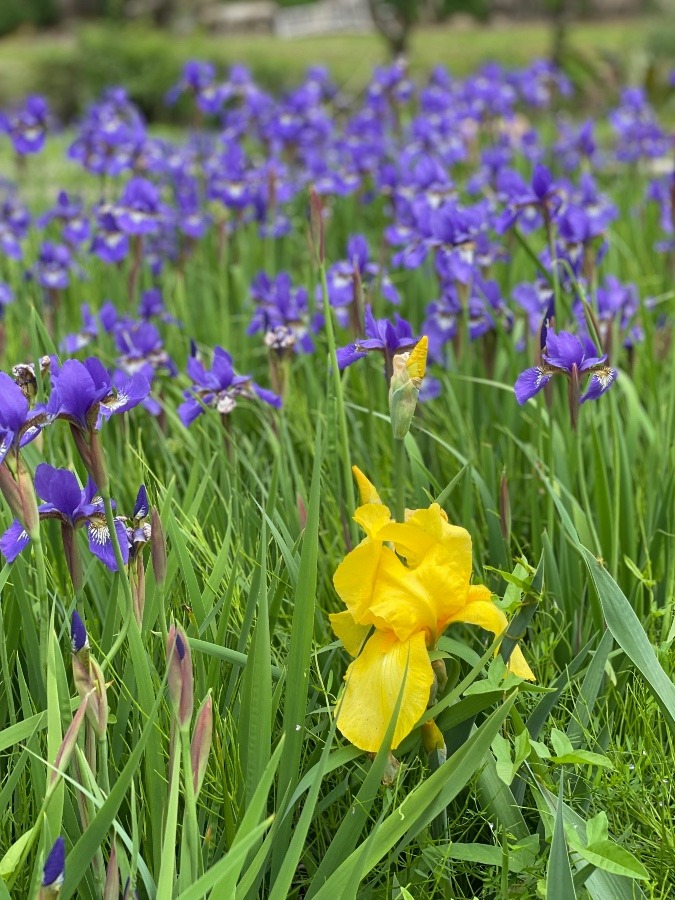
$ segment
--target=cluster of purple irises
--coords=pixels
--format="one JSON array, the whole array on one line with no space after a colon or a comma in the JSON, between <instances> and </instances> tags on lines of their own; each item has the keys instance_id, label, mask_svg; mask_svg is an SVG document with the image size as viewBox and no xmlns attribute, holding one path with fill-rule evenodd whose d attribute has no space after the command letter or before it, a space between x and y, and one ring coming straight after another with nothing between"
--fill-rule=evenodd
<instances>
[{"instance_id":1,"label":"cluster of purple irises","mask_svg":"<svg viewBox=\"0 0 675 900\"><path fill-rule=\"evenodd\" d=\"M382 244L374 249L360 233L345 242L343 258L327 269L328 295L339 323L351 331L352 342L340 351L340 366L348 365L372 349L384 354L386 368L394 353L410 348L417 332L428 335L430 361L446 366L466 343L501 331L513 332L520 346L532 346L537 365L518 379L516 398L524 403L560 371L571 378L590 376L579 400L595 399L612 384L616 372L606 363L617 337L629 349L642 338L636 289L601 271L617 209L599 187L599 177L623 165L650 167L668 157L672 144L641 89L626 89L609 117L615 138L611 148L601 149L591 121L577 123L560 116L552 144L545 144L528 117L572 93L566 76L542 61L514 73L490 63L463 81L436 67L423 87L414 85L403 62L376 69L359 105L348 105L323 68L312 68L298 87L279 99L260 89L244 66L234 66L223 80L209 63L188 62L166 102L192 102L197 126L182 146L151 136L139 111L122 88L111 88L86 112L68 152L71 159L100 179L101 199L91 205L62 191L54 207L33 223L46 235L25 271L51 296L66 289L72 277L84 277L87 252L112 265L146 266L157 285L166 264L181 266L198 242L215 234L221 252L242 229L257 228L260 237L280 239L292 231L308 188L327 198L351 195L365 213L370 206L387 216ZM323 321L315 301L287 275L261 272L250 285L253 310L249 333L261 332L270 353L311 352ZM66 338L65 352L77 352L101 330L113 334L118 357L112 385L139 371L151 382L158 370L175 373L151 313L130 321L104 306L96 316L84 309L82 332ZM209 405L226 414L243 394L278 406L280 398L233 371L230 356L218 346L209 369L194 355L187 369L193 384L178 412L188 425ZM45 102L34 96L0 121L20 158L40 151L51 120ZM395 271L424 269L436 287L418 329L400 317L376 319L374 311L400 302ZM32 219L10 186L0 200L0 252L22 261ZM673 252L675 177L671 169L650 178L645 200L657 204L663 236L656 249ZM513 245L525 242L538 265L535 278L503 289ZM572 311L571 332L557 331L561 297ZM0 282L0 310L13 301L9 286ZM143 403L157 415L161 404L149 395ZM432 396L439 388L431 381L426 391Z\"/></svg>"},{"instance_id":2,"label":"cluster of purple irises","mask_svg":"<svg viewBox=\"0 0 675 900\"><path fill-rule=\"evenodd\" d=\"M76 590L80 587L81 569L73 532L80 527L86 527L90 551L114 572L117 568L115 551L103 500L109 496L108 475L99 436L100 429L107 419L132 409L147 397L151 386L142 373L133 374L116 388L109 374L97 358L92 357L82 362L72 359L60 364L56 357L44 357L40 364L39 382L49 381L52 387L45 402L36 402L39 388L34 364L16 366L12 376L0 371L0 488L16 518L0 539L0 552L11 562L36 538L40 520L55 519L60 521L65 553ZM43 463L37 466L32 486L27 481L27 474L20 458L20 450L39 437L45 428L60 420L67 423L88 474L86 485L82 488L73 472ZM147 542L149 536L144 524L149 512L145 487L141 486L132 518L116 517L114 523L117 540L125 566L135 554L138 544ZM29 497L36 495L44 502L35 508Z\"/></svg>"}]
</instances>

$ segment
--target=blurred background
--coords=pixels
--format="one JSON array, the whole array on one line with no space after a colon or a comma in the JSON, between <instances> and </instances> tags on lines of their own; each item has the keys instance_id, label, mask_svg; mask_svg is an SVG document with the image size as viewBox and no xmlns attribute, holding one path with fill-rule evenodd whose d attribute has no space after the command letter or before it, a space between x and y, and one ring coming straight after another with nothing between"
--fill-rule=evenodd
<instances>
[{"instance_id":1,"label":"blurred background","mask_svg":"<svg viewBox=\"0 0 675 900\"><path fill-rule=\"evenodd\" d=\"M552 58L563 67L578 89L575 101L590 111L604 109L623 83L642 85L655 105L672 96L675 65L675 0L0 0L0 108L10 105L29 93L44 93L62 123L73 120L106 85L123 84L150 122L180 123L185 113L180 106L168 109L163 100L167 87L175 82L186 59L207 59L224 69L236 62L246 63L261 86L279 91L298 82L307 65L324 64L346 95L356 95L367 82L374 66L405 52L414 75L420 76L440 62L459 77L492 60L513 68L538 57Z\"/></svg>"}]
</instances>

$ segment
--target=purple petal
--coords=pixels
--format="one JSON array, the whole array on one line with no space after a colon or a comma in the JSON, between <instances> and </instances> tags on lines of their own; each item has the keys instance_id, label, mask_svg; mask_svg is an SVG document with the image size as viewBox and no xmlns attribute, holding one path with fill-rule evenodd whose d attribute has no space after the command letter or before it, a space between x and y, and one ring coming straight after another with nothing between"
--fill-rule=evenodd
<instances>
[{"instance_id":1,"label":"purple petal","mask_svg":"<svg viewBox=\"0 0 675 900\"><path fill-rule=\"evenodd\" d=\"M585 392L580 399L580 403L596 399L606 392L610 388L617 376L616 370L606 367L593 373L589 381Z\"/></svg>"},{"instance_id":2,"label":"purple petal","mask_svg":"<svg viewBox=\"0 0 675 900\"><path fill-rule=\"evenodd\" d=\"M258 385L252 381L251 385L254 392L260 399L276 408L281 408L282 404L281 398L273 392Z\"/></svg>"},{"instance_id":3,"label":"purple petal","mask_svg":"<svg viewBox=\"0 0 675 900\"><path fill-rule=\"evenodd\" d=\"M521 373L516 382L514 388L516 399L521 406L537 394L551 378L553 373L550 373L541 367L532 367Z\"/></svg>"},{"instance_id":4,"label":"purple petal","mask_svg":"<svg viewBox=\"0 0 675 900\"><path fill-rule=\"evenodd\" d=\"M177 413L181 421L186 428L188 427L205 411L203 405L199 403L196 399L190 397L177 407Z\"/></svg>"},{"instance_id":5,"label":"purple petal","mask_svg":"<svg viewBox=\"0 0 675 900\"><path fill-rule=\"evenodd\" d=\"M358 350L356 344L352 344L336 350L336 355L339 369L342 370L356 361L366 356L367 354Z\"/></svg>"},{"instance_id":6,"label":"purple petal","mask_svg":"<svg viewBox=\"0 0 675 900\"><path fill-rule=\"evenodd\" d=\"M65 843L63 837L59 836L56 840L45 862L43 871L42 886L57 889L64 880L65 868Z\"/></svg>"},{"instance_id":7,"label":"purple petal","mask_svg":"<svg viewBox=\"0 0 675 900\"><path fill-rule=\"evenodd\" d=\"M90 551L112 571L118 571L112 542L107 524L103 516L99 515L91 518L87 524L88 539ZM116 518L115 525L124 564L128 564L129 550L129 539L124 523Z\"/></svg>"},{"instance_id":8,"label":"purple petal","mask_svg":"<svg viewBox=\"0 0 675 900\"><path fill-rule=\"evenodd\" d=\"M37 467L34 480L36 493L42 499L69 518L72 518L82 502L82 492L74 473L66 469L57 469L46 463L42 463Z\"/></svg>"},{"instance_id":9,"label":"purple petal","mask_svg":"<svg viewBox=\"0 0 675 900\"><path fill-rule=\"evenodd\" d=\"M0 538L0 551L10 563L14 561L19 554L30 542L30 538L25 530L23 525L16 519Z\"/></svg>"}]
</instances>

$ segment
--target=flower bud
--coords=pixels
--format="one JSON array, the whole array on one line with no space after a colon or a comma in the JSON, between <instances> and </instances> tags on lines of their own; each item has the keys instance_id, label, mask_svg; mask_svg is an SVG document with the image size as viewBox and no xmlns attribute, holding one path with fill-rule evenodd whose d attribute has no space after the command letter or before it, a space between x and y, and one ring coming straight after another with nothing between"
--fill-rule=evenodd
<instances>
[{"instance_id":1,"label":"flower bud","mask_svg":"<svg viewBox=\"0 0 675 900\"><path fill-rule=\"evenodd\" d=\"M172 625L168 633L167 644L168 683L170 698L177 721L182 732L188 729L191 720L193 709L193 675L190 650L187 637L182 628Z\"/></svg>"},{"instance_id":2,"label":"flower bud","mask_svg":"<svg viewBox=\"0 0 675 900\"><path fill-rule=\"evenodd\" d=\"M106 874L106 878L104 887L103 900L119 900L120 892L120 882L119 867L117 859L116 841L113 838L112 842L110 855Z\"/></svg>"},{"instance_id":3,"label":"flower bud","mask_svg":"<svg viewBox=\"0 0 675 900\"><path fill-rule=\"evenodd\" d=\"M199 794L206 770L212 742L213 718L213 707L211 694L209 691L198 712L192 738L190 754L191 758L195 798Z\"/></svg>"},{"instance_id":4,"label":"flower bud","mask_svg":"<svg viewBox=\"0 0 675 900\"><path fill-rule=\"evenodd\" d=\"M56 840L46 859L43 870L43 874L39 896L39 900L47 900L58 896L65 877L65 843L63 837L59 836Z\"/></svg>"},{"instance_id":5,"label":"flower bud","mask_svg":"<svg viewBox=\"0 0 675 900\"><path fill-rule=\"evenodd\" d=\"M151 513L151 553L153 568L156 584L159 586L163 586L166 579L167 561L167 553L166 542L161 521L157 509L153 507Z\"/></svg>"},{"instance_id":6,"label":"flower bud","mask_svg":"<svg viewBox=\"0 0 675 900\"><path fill-rule=\"evenodd\" d=\"M32 477L19 456L17 467L17 481L22 513L21 518L22 523L31 539L36 540L39 535L39 529L40 523L37 500L34 489Z\"/></svg>"},{"instance_id":7,"label":"flower bud","mask_svg":"<svg viewBox=\"0 0 675 900\"><path fill-rule=\"evenodd\" d=\"M74 610L71 617L71 647L72 651L88 669L89 663L89 652L90 648L88 636L85 624L77 610Z\"/></svg>"},{"instance_id":8,"label":"flower bud","mask_svg":"<svg viewBox=\"0 0 675 900\"><path fill-rule=\"evenodd\" d=\"M408 432L416 407L421 385L426 369L426 362L428 346L428 340L425 335L418 343L413 350L408 353L397 354L393 359L393 373L390 384L389 399L391 421L394 439L403 440Z\"/></svg>"},{"instance_id":9,"label":"flower bud","mask_svg":"<svg viewBox=\"0 0 675 900\"><path fill-rule=\"evenodd\" d=\"M63 771L67 768L76 745L80 729L86 714L89 701L90 695L84 696L84 698L65 734L56 756L53 767L50 771L48 788L47 789L47 796L50 796L56 786Z\"/></svg>"},{"instance_id":10,"label":"flower bud","mask_svg":"<svg viewBox=\"0 0 675 900\"><path fill-rule=\"evenodd\" d=\"M423 724L421 728L423 746L428 754L438 751L440 753L447 753L443 735L433 719L431 719Z\"/></svg>"},{"instance_id":11,"label":"flower bud","mask_svg":"<svg viewBox=\"0 0 675 900\"><path fill-rule=\"evenodd\" d=\"M103 737L107 728L108 716L107 689L102 671L98 663L91 656L85 665L79 654L72 657L73 676L76 689L83 700L88 700L87 709L87 717L96 735L99 739Z\"/></svg>"}]
</instances>

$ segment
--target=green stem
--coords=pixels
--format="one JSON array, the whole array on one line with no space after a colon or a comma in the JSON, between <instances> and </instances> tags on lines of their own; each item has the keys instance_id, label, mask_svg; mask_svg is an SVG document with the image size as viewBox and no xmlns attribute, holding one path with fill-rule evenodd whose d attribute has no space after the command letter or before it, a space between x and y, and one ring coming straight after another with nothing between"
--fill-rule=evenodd
<instances>
[{"instance_id":1,"label":"green stem","mask_svg":"<svg viewBox=\"0 0 675 900\"><path fill-rule=\"evenodd\" d=\"M45 674L45 685L46 683L47 660L49 629L49 600L47 586L46 566L43 546L40 536L34 542L35 559L36 563L39 610L40 656L42 670Z\"/></svg>"},{"instance_id":2,"label":"green stem","mask_svg":"<svg viewBox=\"0 0 675 900\"><path fill-rule=\"evenodd\" d=\"M99 785L106 798L110 791L110 787L108 763L108 746L107 735L105 734L98 739L98 757Z\"/></svg>"},{"instance_id":3,"label":"green stem","mask_svg":"<svg viewBox=\"0 0 675 900\"><path fill-rule=\"evenodd\" d=\"M326 332L329 349L331 368L333 375L338 421L338 425L344 474L346 502L349 511L347 514L352 542L356 544L358 537L355 524L350 517L356 507L356 503L350 461L350 451L341 378L337 360L335 336L333 325L332 312L329 301L325 264L321 262L319 267Z\"/></svg>"},{"instance_id":4,"label":"green stem","mask_svg":"<svg viewBox=\"0 0 675 900\"><path fill-rule=\"evenodd\" d=\"M184 829L186 829L192 875L192 879L196 879L199 874L198 867L199 829L197 815L196 797L194 787L192 764L190 753L189 733L185 730L180 732L180 737L183 765L183 771L185 798L185 808Z\"/></svg>"},{"instance_id":5,"label":"green stem","mask_svg":"<svg viewBox=\"0 0 675 900\"><path fill-rule=\"evenodd\" d=\"M396 522L403 522L405 515L405 492L406 458L404 440L394 439L394 472L395 494L395 506L394 511Z\"/></svg>"},{"instance_id":6,"label":"green stem","mask_svg":"<svg viewBox=\"0 0 675 900\"><path fill-rule=\"evenodd\" d=\"M101 668L104 672L111 663L124 642L129 628L130 619L133 614L133 599L131 586L121 550L117 533L110 495L106 494L103 498L107 526L109 531L119 576L121 578L125 600L125 607L122 613L122 621L119 633L110 650L101 663Z\"/></svg>"}]
</instances>

